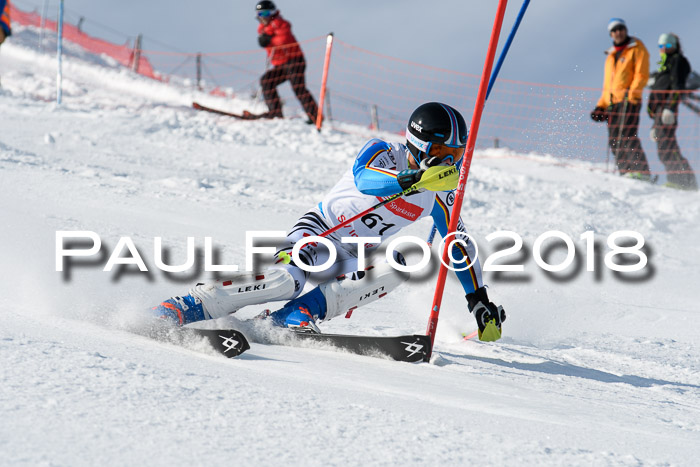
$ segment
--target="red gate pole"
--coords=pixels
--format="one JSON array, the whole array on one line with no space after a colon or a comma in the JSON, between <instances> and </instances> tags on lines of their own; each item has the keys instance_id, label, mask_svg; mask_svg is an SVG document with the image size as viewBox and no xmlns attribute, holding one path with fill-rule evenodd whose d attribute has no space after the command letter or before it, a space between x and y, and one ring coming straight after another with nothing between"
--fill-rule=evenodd
<instances>
[{"instance_id":1,"label":"red gate pole","mask_svg":"<svg viewBox=\"0 0 700 467\"><path fill-rule=\"evenodd\" d=\"M322 125L323 117L323 111L326 92L326 86L331 55L333 40L333 33L329 33L327 37L327 42L326 49L320 94L319 98L317 118L316 125L317 130L320 131Z\"/></svg>"},{"instance_id":2,"label":"red gate pole","mask_svg":"<svg viewBox=\"0 0 700 467\"><path fill-rule=\"evenodd\" d=\"M464 157L447 235L456 231L459 218L469 171L477 137L481 117L483 110L490 76L505 12L507 0L499 0L496 16L489 44L485 63L481 78L480 84L473 114ZM449 249L446 241L442 256L442 261L440 266L432 308L426 333L431 337L431 352L435 337L442 298L446 279Z\"/></svg>"}]
</instances>

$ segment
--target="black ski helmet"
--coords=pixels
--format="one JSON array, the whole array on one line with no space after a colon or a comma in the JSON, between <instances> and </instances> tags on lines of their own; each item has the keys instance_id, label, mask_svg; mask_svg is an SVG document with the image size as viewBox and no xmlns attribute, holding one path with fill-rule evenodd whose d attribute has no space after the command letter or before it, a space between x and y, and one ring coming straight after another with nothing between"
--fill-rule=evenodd
<instances>
[{"instance_id":1,"label":"black ski helmet","mask_svg":"<svg viewBox=\"0 0 700 467\"><path fill-rule=\"evenodd\" d=\"M406 131L407 145L417 164L419 164L425 155L429 153L432 144L439 144L454 148L466 148L468 131L466 123L462 115L455 109L448 105L436 102L429 102L418 107L412 114L409 120Z\"/></svg>"},{"instance_id":2,"label":"black ski helmet","mask_svg":"<svg viewBox=\"0 0 700 467\"><path fill-rule=\"evenodd\" d=\"M263 1L258 2L256 6L256 12L265 11L269 11L271 15L275 13L276 13L276 8L275 4L271 1L267 0L263 0Z\"/></svg>"}]
</instances>

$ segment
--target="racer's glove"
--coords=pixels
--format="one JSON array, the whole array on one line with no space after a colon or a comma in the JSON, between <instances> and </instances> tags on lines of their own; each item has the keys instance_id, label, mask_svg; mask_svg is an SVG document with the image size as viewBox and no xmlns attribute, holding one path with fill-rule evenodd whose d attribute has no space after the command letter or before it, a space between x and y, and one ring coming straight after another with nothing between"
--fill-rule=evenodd
<instances>
[{"instance_id":1,"label":"racer's glove","mask_svg":"<svg viewBox=\"0 0 700 467\"><path fill-rule=\"evenodd\" d=\"M429 168L440 164L440 158L433 156L420 162L420 169L409 169L399 172L397 176L397 180L402 190L405 190L409 188L420 180L424 172ZM423 188L409 194L413 194L424 191Z\"/></svg>"},{"instance_id":2,"label":"racer's glove","mask_svg":"<svg viewBox=\"0 0 700 467\"><path fill-rule=\"evenodd\" d=\"M506 313L502 306L497 306L492 302L489 301L485 287L481 287L474 292L466 295L469 311L474 314L479 330L478 335L480 340L485 341L493 341L498 340L501 336L502 323L506 320Z\"/></svg>"}]
</instances>

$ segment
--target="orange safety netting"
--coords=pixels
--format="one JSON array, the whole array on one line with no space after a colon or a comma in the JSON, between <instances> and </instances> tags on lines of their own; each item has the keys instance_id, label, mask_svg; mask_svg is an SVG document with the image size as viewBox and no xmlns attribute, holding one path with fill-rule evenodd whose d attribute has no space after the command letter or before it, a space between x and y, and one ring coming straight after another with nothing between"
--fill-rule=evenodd
<instances>
[{"instance_id":1,"label":"orange safety netting","mask_svg":"<svg viewBox=\"0 0 700 467\"><path fill-rule=\"evenodd\" d=\"M134 50L126 44L119 45L100 39L90 36L81 31L75 26L64 22L63 27L63 35L65 39L81 46L87 51L98 54L104 54L112 58L122 65L129 67L133 66L134 54ZM41 15L35 12L25 12L18 9L12 4L10 4L11 17L13 22L23 26L30 26L41 27ZM149 61L146 57L140 56L138 64L138 73L153 79L159 79ZM45 19L45 27L50 30L57 31L57 22L49 19Z\"/></svg>"},{"instance_id":2,"label":"orange safety netting","mask_svg":"<svg viewBox=\"0 0 700 467\"><path fill-rule=\"evenodd\" d=\"M408 116L421 103L432 101L445 102L460 110L469 122L476 95L479 78L475 75L411 62L359 48L336 37L330 63L325 103L318 102L326 44L324 36L299 41L305 57L305 81L313 99L324 108L324 124L346 131L364 131L342 124L349 123L365 128L368 138L379 130L403 134ZM486 104L482 118L477 148L502 147L521 154L531 153L552 155L558 158L606 162L606 170L614 171L616 146L608 147L609 134L606 123L593 123L589 115L601 95L601 88L533 83L499 78ZM184 78L185 85L197 83L201 90L222 98L223 110L232 95L249 98L250 110L266 111L261 79L270 68L264 49L213 53L180 53L146 49L141 51L139 73L166 80L173 76ZM682 155L690 164L690 173L700 168L700 96L688 90L679 108L675 136ZM671 150L660 141L652 141L648 135L654 123L645 112L650 92L645 89L638 127L639 143L648 161L650 173L665 176L688 168L678 169L665 164ZM125 66L131 66L133 51L126 45L117 45L88 36L71 25L65 25L66 39L82 46L89 51L108 54ZM288 80L277 87L284 116L313 114L311 107L303 109ZM19 24L39 26L40 16L35 13L25 13L12 8L13 19ZM47 27L56 31L56 22L47 21ZM310 100L302 95L301 99L306 105Z\"/></svg>"}]
</instances>

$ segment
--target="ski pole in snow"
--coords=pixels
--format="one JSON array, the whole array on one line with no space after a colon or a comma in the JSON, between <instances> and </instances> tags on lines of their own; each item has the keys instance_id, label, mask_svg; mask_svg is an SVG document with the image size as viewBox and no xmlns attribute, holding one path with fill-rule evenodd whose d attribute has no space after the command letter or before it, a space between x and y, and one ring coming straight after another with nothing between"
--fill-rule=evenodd
<instances>
[{"instance_id":1,"label":"ski pole in snow","mask_svg":"<svg viewBox=\"0 0 700 467\"><path fill-rule=\"evenodd\" d=\"M463 162L461 169L452 212L449 223L447 235L456 231L459 220L469 170L474 150L482 113L484 108L489 76L492 68L507 3L507 0L499 0L497 11L492 31L473 114ZM442 297L444 290L447 272L446 264L449 264L449 248L447 244L442 253L442 259L439 271L433 303L426 333L431 337L431 350L434 343Z\"/></svg>"},{"instance_id":2,"label":"ski pole in snow","mask_svg":"<svg viewBox=\"0 0 700 467\"><path fill-rule=\"evenodd\" d=\"M254 102L256 108L259 104L261 100L262 96L262 86L259 86L256 92L256 94ZM270 59L268 55L266 58L265 68L264 73L265 73L269 70L270 64Z\"/></svg>"},{"instance_id":3,"label":"ski pole in snow","mask_svg":"<svg viewBox=\"0 0 700 467\"><path fill-rule=\"evenodd\" d=\"M609 171L610 152L610 147L609 140L606 145L606 167L605 172L608 173Z\"/></svg>"},{"instance_id":4,"label":"ski pole in snow","mask_svg":"<svg viewBox=\"0 0 700 467\"><path fill-rule=\"evenodd\" d=\"M63 26L64 4L64 0L60 0L59 9L59 14L57 30L57 91L57 105L61 105L62 95L62 48Z\"/></svg>"},{"instance_id":5,"label":"ski pole in snow","mask_svg":"<svg viewBox=\"0 0 700 467\"><path fill-rule=\"evenodd\" d=\"M622 141L623 129L625 124L628 102L628 96L626 92L624 99L623 107L622 112L622 116L620 122L620 128L618 134L618 138L616 143L618 154L616 157L616 163L620 156L620 152L622 149Z\"/></svg>"}]
</instances>

